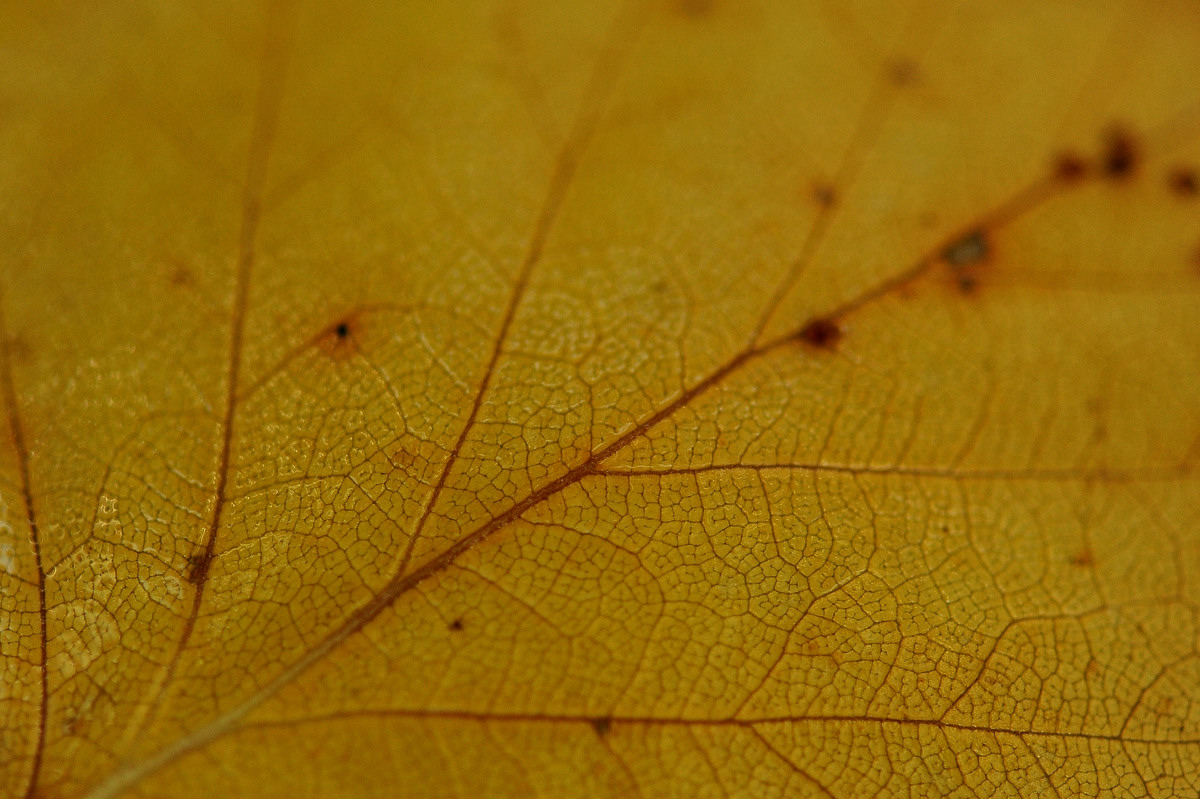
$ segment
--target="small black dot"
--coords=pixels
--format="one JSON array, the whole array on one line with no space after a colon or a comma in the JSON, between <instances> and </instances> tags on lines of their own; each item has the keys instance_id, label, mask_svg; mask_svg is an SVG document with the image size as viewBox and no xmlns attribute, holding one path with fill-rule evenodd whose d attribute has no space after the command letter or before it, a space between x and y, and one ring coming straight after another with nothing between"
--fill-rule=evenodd
<instances>
[{"instance_id":1,"label":"small black dot","mask_svg":"<svg viewBox=\"0 0 1200 799\"><path fill-rule=\"evenodd\" d=\"M338 324L335 329L335 332L338 338L343 339L347 338L350 332L349 325L344 322Z\"/></svg>"},{"instance_id":2,"label":"small black dot","mask_svg":"<svg viewBox=\"0 0 1200 799\"><path fill-rule=\"evenodd\" d=\"M449 626L450 630L455 631L461 631L463 628L463 623L461 619L456 619L451 622Z\"/></svg>"}]
</instances>

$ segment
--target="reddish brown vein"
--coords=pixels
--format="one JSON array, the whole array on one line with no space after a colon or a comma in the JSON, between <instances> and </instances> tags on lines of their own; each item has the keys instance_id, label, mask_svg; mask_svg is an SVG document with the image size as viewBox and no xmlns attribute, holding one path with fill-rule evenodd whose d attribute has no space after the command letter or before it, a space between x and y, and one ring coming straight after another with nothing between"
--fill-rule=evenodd
<instances>
[{"instance_id":1,"label":"reddish brown vein","mask_svg":"<svg viewBox=\"0 0 1200 799\"><path fill-rule=\"evenodd\" d=\"M788 273L769 300L749 340L751 346L756 344L784 301L788 296L824 241L839 209L843 207L845 195L858 176L867 154L875 142L895 104L900 88L885 70L880 69L874 86L860 114L832 186L834 192L821 203L816 216L803 241L799 254L792 263Z\"/></svg>"},{"instance_id":2,"label":"reddish brown vein","mask_svg":"<svg viewBox=\"0 0 1200 799\"><path fill-rule=\"evenodd\" d=\"M1200 746L1200 738L1180 739L1134 737L1117 734L1039 730L948 722L936 719L903 718L882 716L841 714L779 715L749 718L733 717L703 718L671 718L660 716L601 716L573 714L480 712L444 709L366 709L334 712L312 716L257 721L243 726L242 730L284 728L343 721L386 719L440 720L485 723L594 724L599 717L610 725L610 732L622 726L655 727L754 728L773 725L814 723L827 724L867 724L924 727L967 733L1084 740L1132 744Z\"/></svg>"},{"instance_id":3,"label":"reddish brown vein","mask_svg":"<svg viewBox=\"0 0 1200 799\"><path fill-rule=\"evenodd\" d=\"M232 731L246 715L310 668L381 613L407 591L451 565L457 557L544 500L600 470L601 464L635 439L750 362L798 339L804 326L770 341L747 347L714 372L604 448L591 454L584 462L472 532L412 573L399 570L394 578L317 645L247 701L141 763L119 770L89 792L89 797L110 797L178 758ZM995 230L1024 215L1067 188L1052 177L1037 180L924 255L909 268L863 292L833 309L824 319L841 319L911 284L937 264L947 247L979 229ZM763 719L754 721L696 722L643 719L643 723L719 723L734 724L809 721L846 721L933 725L942 728L1009 734L1111 740L1127 743L1161 743L1079 733L1061 733L990 729L935 721L831 716L823 717ZM550 228L549 223L539 242L536 226L526 264L535 264ZM505 319L510 325L523 286L518 282ZM539 221L547 216L546 209L556 207L553 184ZM246 283L238 283L242 290L247 285L254 241L250 236L250 254L245 263ZM227 407L226 440L232 427L232 409ZM564 162L561 154L557 170L567 166L573 172L576 161ZM237 349L231 347L231 368L237 365ZM240 344L240 322L235 315L235 332ZM492 367L502 346L499 341L493 352ZM450 468L446 468L438 483L443 486ZM230 406L236 398L236 385L230 391ZM253 216L245 216L246 221L257 221L257 206ZM560 190L565 194L568 182L563 182ZM265 167L265 145L260 166ZM480 405L481 390L472 417ZM1189 744L1200 741L1169 742Z\"/></svg>"},{"instance_id":4,"label":"reddish brown vein","mask_svg":"<svg viewBox=\"0 0 1200 799\"><path fill-rule=\"evenodd\" d=\"M625 57L634 39L623 14L619 14L612 26L585 90L576 119L556 159L546 195L536 221L490 355L467 417L419 517L396 571L397 579L405 573L418 540L430 518L452 470L478 417L534 269L541 259L547 241L557 219L581 158L594 134Z\"/></svg>"},{"instance_id":5,"label":"reddish brown vein","mask_svg":"<svg viewBox=\"0 0 1200 799\"><path fill-rule=\"evenodd\" d=\"M12 367L12 345L3 306L3 299L0 295L0 384L7 410L10 437L16 454L20 482L19 489L22 498L37 575L36 587L38 592L40 639L40 697L39 718L30 773L24 797L31 799L35 794L44 752L48 712L48 694L46 574L43 565L39 529L31 487L28 450L17 400Z\"/></svg>"},{"instance_id":6,"label":"reddish brown vein","mask_svg":"<svg viewBox=\"0 0 1200 799\"><path fill-rule=\"evenodd\" d=\"M596 469L594 474L619 477L659 477L673 475L694 475L737 471L758 472L795 470L840 473L858 476L867 475L892 476L897 475L955 480L990 480L1065 482L1098 482L1108 484L1157 481L1162 482L1185 480L1195 478L1195 468L1172 466L1158 468L1120 469L1101 468L1092 470L1062 469L969 470L895 466L859 465L811 462L805 463L778 463L716 464L692 467Z\"/></svg>"},{"instance_id":7,"label":"reddish brown vein","mask_svg":"<svg viewBox=\"0 0 1200 799\"><path fill-rule=\"evenodd\" d=\"M241 207L237 260L230 329L225 407L221 424L221 447L218 457L212 514L200 551L193 556L188 578L194 587L192 602L173 654L164 672L153 700L147 704L149 714L156 711L166 688L171 682L180 660L194 632L216 548L219 529L225 504L230 465L244 329L251 276L255 260L257 237L268 161L281 105L285 72L292 28L285 3L281 0L271 5L267 23L267 31Z\"/></svg>"},{"instance_id":8,"label":"reddish brown vein","mask_svg":"<svg viewBox=\"0 0 1200 799\"><path fill-rule=\"evenodd\" d=\"M311 653L265 688L262 696L272 694L342 642L360 630L399 597L425 580L447 568L461 555L545 500L597 472L602 464L652 428L750 363L794 342L802 327L763 345L747 347L716 370L601 449L594 452L582 463L550 482L463 537L412 572L401 571L370 600L349 616L343 625L330 633ZM931 254L921 258L916 265L897 278L882 284L887 290L873 289L846 303L830 317L838 317L851 313L918 278L936 262L936 255ZM1043 181L1018 193L985 218L994 226L1030 209L1053 193L1053 184ZM944 249L942 245L932 252L939 253Z\"/></svg>"},{"instance_id":9,"label":"reddish brown vein","mask_svg":"<svg viewBox=\"0 0 1200 799\"><path fill-rule=\"evenodd\" d=\"M410 573L401 570L370 599L352 613L316 645L248 700L169 746L147 760L114 773L88 795L93 799L111 797L180 757L232 731L244 717L370 623L402 595L450 566L462 555L534 507L590 475L597 474L603 463L649 430L750 363L795 342L805 328L803 324L791 332L765 343L745 348L719 368L604 447L592 453L583 462L483 524ZM962 237L959 232L919 259L912 267L845 302L826 317L832 319L844 317L914 282L936 264L945 247ZM1056 193L1056 183L1045 178L1024 189L966 229L971 231L985 224L993 229L1026 213Z\"/></svg>"}]
</instances>

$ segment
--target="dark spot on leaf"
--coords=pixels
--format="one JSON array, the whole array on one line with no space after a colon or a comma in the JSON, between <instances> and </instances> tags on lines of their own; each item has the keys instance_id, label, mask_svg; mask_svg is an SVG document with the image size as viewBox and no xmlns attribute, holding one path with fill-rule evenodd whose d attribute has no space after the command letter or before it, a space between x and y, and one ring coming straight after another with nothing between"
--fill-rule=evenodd
<instances>
[{"instance_id":1,"label":"dark spot on leaf","mask_svg":"<svg viewBox=\"0 0 1200 799\"><path fill-rule=\"evenodd\" d=\"M1195 170L1187 167L1180 166L1171 171L1168 177L1168 186L1173 193L1181 197L1192 197L1200 193L1200 181Z\"/></svg>"},{"instance_id":2,"label":"dark spot on leaf","mask_svg":"<svg viewBox=\"0 0 1200 799\"><path fill-rule=\"evenodd\" d=\"M606 736L610 729L612 724L612 719L609 717L598 717L591 719L591 725L598 736L602 738Z\"/></svg>"},{"instance_id":3,"label":"dark spot on leaf","mask_svg":"<svg viewBox=\"0 0 1200 799\"><path fill-rule=\"evenodd\" d=\"M1086 177L1088 172L1088 166L1085 160L1075 153L1068 151L1060 154L1057 158L1054 165L1054 174L1057 179L1065 183L1076 183Z\"/></svg>"},{"instance_id":4,"label":"dark spot on leaf","mask_svg":"<svg viewBox=\"0 0 1200 799\"><path fill-rule=\"evenodd\" d=\"M818 318L809 322L800 330L798 337L803 341L812 346L823 349L833 349L844 334L835 321L827 318Z\"/></svg>"},{"instance_id":5,"label":"dark spot on leaf","mask_svg":"<svg viewBox=\"0 0 1200 799\"><path fill-rule=\"evenodd\" d=\"M171 285L178 287L189 287L194 285L196 281L193 273L186 265L179 265L172 270L169 276L169 281Z\"/></svg>"},{"instance_id":6,"label":"dark spot on leaf","mask_svg":"<svg viewBox=\"0 0 1200 799\"><path fill-rule=\"evenodd\" d=\"M1103 170L1106 176L1113 179L1124 179L1130 176L1136 171L1139 161L1139 149L1133 135L1125 129L1120 127L1114 127L1107 135L1103 159Z\"/></svg>"},{"instance_id":7,"label":"dark spot on leaf","mask_svg":"<svg viewBox=\"0 0 1200 799\"><path fill-rule=\"evenodd\" d=\"M361 341L358 340L359 324L354 316L350 315L343 318L331 326L325 329L319 337L317 343L321 350L328 356L337 360L345 360L356 352Z\"/></svg>"},{"instance_id":8,"label":"dark spot on leaf","mask_svg":"<svg viewBox=\"0 0 1200 799\"><path fill-rule=\"evenodd\" d=\"M990 254L990 245L986 233L981 230L974 230L946 247L943 253L944 260L953 267L964 267L973 265L984 261Z\"/></svg>"},{"instance_id":9,"label":"dark spot on leaf","mask_svg":"<svg viewBox=\"0 0 1200 799\"><path fill-rule=\"evenodd\" d=\"M893 84L900 87L914 86L919 80L919 71L915 62L906 58L900 57L889 60L886 66L887 74Z\"/></svg>"},{"instance_id":10,"label":"dark spot on leaf","mask_svg":"<svg viewBox=\"0 0 1200 799\"><path fill-rule=\"evenodd\" d=\"M203 584L207 579L214 556L214 554L206 550L194 554L188 559L189 567L187 577L188 582L198 586Z\"/></svg>"},{"instance_id":11,"label":"dark spot on leaf","mask_svg":"<svg viewBox=\"0 0 1200 799\"><path fill-rule=\"evenodd\" d=\"M449 629L452 631L461 631L464 625L461 618L455 618L449 625Z\"/></svg>"},{"instance_id":12,"label":"dark spot on leaf","mask_svg":"<svg viewBox=\"0 0 1200 799\"><path fill-rule=\"evenodd\" d=\"M1072 566L1079 568L1087 568L1093 566L1095 562L1094 556L1090 549L1084 548L1070 557L1068 561Z\"/></svg>"},{"instance_id":13,"label":"dark spot on leaf","mask_svg":"<svg viewBox=\"0 0 1200 799\"><path fill-rule=\"evenodd\" d=\"M977 229L968 233L945 248L942 253L942 258L952 268L959 290L965 294L973 293L979 284L979 268L990 258L991 248L989 239L985 231Z\"/></svg>"},{"instance_id":14,"label":"dark spot on leaf","mask_svg":"<svg viewBox=\"0 0 1200 799\"><path fill-rule=\"evenodd\" d=\"M963 271L957 275L956 279L957 285L961 293L966 294L973 294L978 287L979 283L979 278L971 271Z\"/></svg>"},{"instance_id":15,"label":"dark spot on leaf","mask_svg":"<svg viewBox=\"0 0 1200 799\"><path fill-rule=\"evenodd\" d=\"M816 202L823 207L828 208L833 206L837 201L837 197L835 189L828 184L820 183L813 187L813 196Z\"/></svg>"}]
</instances>

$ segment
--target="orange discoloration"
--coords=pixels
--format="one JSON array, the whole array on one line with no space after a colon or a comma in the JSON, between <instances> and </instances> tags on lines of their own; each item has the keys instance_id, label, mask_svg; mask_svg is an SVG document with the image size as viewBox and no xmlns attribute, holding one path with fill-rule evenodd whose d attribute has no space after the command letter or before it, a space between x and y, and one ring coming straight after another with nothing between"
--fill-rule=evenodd
<instances>
[{"instance_id":1,"label":"orange discoloration","mask_svg":"<svg viewBox=\"0 0 1200 799\"><path fill-rule=\"evenodd\" d=\"M1068 559L1069 564L1078 568L1089 568L1095 565L1095 559L1094 554L1090 548L1085 547L1079 550Z\"/></svg>"}]
</instances>

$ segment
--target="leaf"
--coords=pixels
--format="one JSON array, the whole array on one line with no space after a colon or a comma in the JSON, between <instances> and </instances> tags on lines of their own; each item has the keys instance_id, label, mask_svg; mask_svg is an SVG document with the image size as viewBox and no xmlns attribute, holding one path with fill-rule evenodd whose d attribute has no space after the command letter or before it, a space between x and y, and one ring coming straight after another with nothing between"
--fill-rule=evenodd
<instances>
[{"instance_id":1,"label":"leaf","mask_svg":"<svg viewBox=\"0 0 1200 799\"><path fill-rule=\"evenodd\" d=\"M773 3L724 0L293 4L6 4L0 15L0 163L4 436L0 469L0 794L16 797L356 796L1184 796L1200 792L1200 329L1196 176L1200 158L1200 11L1190 2Z\"/></svg>"}]
</instances>

